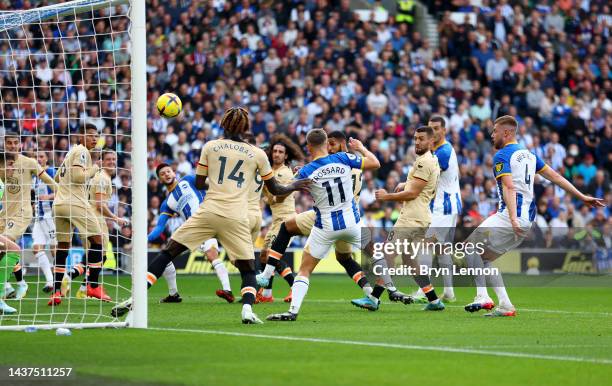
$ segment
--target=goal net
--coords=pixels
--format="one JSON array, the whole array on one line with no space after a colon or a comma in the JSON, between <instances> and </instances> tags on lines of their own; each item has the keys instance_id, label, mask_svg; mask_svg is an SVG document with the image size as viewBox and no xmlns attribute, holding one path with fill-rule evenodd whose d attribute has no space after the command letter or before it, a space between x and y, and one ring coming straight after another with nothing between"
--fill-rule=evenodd
<instances>
[{"instance_id":1,"label":"goal net","mask_svg":"<svg viewBox=\"0 0 612 386\"><path fill-rule=\"evenodd\" d=\"M0 12L0 175L4 185L0 223L1 246L0 275L1 296L0 329L72 327L120 327L130 325L130 320L111 317L112 306L133 295L132 275L135 264L146 264L146 248L137 242L133 232L141 234L147 230L135 230L141 223L130 221L142 215L142 192L136 186L143 184L142 169L133 165L140 160L134 154L135 142L143 139L131 129L143 121L133 115L134 91L140 86L138 99L145 94L144 82L135 88L133 77L134 31L132 2L127 0L76 0L37 8ZM46 176L54 177L59 183L55 191ZM108 297L105 302L97 298L103 291ZM144 5L137 8L144 14ZM70 151L75 157L66 157ZM139 20L144 24L144 15Z\"/></svg>"}]
</instances>

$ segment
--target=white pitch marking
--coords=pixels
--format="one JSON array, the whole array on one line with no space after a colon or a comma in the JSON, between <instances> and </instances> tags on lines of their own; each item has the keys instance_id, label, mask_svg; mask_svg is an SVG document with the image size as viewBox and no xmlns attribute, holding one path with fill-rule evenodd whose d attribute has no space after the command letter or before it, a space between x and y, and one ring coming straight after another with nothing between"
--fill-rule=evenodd
<instances>
[{"instance_id":1,"label":"white pitch marking","mask_svg":"<svg viewBox=\"0 0 612 386\"><path fill-rule=\"evenodd\" d=\"M603 359L583 357L550 355L540 354L497 351L493 351L458 347L413 345L360 341L328 339L303 337L272 335L210 330L168 328L152 327L148 329L150 330L180 332L246 337L281 340L294 341L362 346L392 348L409 350L430 351L472 354L519 358L536 359L586 363L584 362L600 364L612 365L612 359Z\"/></svg>"}]
</instances>

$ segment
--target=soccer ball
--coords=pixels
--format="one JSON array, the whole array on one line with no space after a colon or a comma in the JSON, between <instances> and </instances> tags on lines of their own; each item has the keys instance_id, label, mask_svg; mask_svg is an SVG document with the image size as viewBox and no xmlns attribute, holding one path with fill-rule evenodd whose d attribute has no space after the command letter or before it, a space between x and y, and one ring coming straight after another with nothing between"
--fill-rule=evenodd
<instances>
[{"instance_id":1,"label":"soccer ball","mask_svg":"<svg viewBox=\"0 0 612 386\"><path fill-rule=\"evenodd\" d=\"M182 110L182 103L179 97L172 93L164 93L158 98L156 103L157 109L160 115L166 118L173 118L180 114Z\"/></svg>"}]
</instances>

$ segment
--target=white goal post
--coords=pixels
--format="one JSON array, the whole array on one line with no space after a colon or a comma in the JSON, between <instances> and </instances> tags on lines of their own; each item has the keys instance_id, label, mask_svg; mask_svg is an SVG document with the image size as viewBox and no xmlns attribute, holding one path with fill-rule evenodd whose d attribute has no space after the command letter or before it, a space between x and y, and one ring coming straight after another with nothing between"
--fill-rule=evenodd
<instances>
[{"instance_id":1,"label":"white goal post","mask_svg":"<svg viewBox=\"0 0 612 386\"><path fill-rule=\"evenodd\" d=\"M27 273L24 279L29 286L27 295L19 299L5 299L7 304L18 311L12 314L0 312L0 330L23 330L29 327L41 329L122 327L147 328L147 228L146 31L145 0L75 0L32 9L0 12L0 145L7 131L19 132L21 152L32 159L44 152L49 158L49 166L58 168L57 159L62 160L67 150L74 127L93 122L100 125L100 141L120 159L115 168L113 197L108 206L118 217L129 218L130 224L114 228L115 243L108 241L102 252L117 258L116 266L105 269L100 277L113 301L105 303L92 298L78 298L74 294L83 276L74 279L71 289L62 304L54 307L48 306L49 295L41 291L45 282L40 268L33 257L31 241L22 241L21 264ZM110 308L129 297L133 296L133 308L124 320L110 316ZM34 228L39 196L34 201L34 217L28 229ZM126 192L132 192L126 202L116 198ZM50 263L54 264L51 247L47 247ZM72 84L72 75L80 82ZM24 264L25 254L31 260ZM113 30L117 25L125 29ZM97 95L98 100L92 100L92 95ZM63 144L61 137L69 138ZM3 161L6 150L2 148Z\"/></svg>"}]
</instances>

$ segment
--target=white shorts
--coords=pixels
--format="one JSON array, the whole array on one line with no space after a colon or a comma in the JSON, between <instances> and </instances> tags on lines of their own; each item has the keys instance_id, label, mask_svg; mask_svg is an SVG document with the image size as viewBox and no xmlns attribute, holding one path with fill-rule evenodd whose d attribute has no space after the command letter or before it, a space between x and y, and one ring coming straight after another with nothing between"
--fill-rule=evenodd
<instances>
[{"instance_id":1,"label":"white shorts","mask_svg":"<svg viewBox=\"0 0 612 386\"><path fill-rule=\"evenodd\" d=\"M35 220L32 232L33 245L40 245L44 246L46 245L53 246L57 246L56 232L55 223L53 218L42 218Z\"/></svg>"},{"instance_id":2,"label":"white shorts","mask_svg":"<svg viewBox=\"0 0 612 386\"><path fill-rule=\"evenodd\" d=\"M360 224L341 230L336 231L328 230L323 230L314 226L305 244L304 250L309 253L314 257L318 259L322 259L326 257L333 245L338 241L343 241L358 250L361 248L361 224Z\"/></svg>"},{"instance_id":3,"label":"white shorts","mask_svg":"<svg viewBox=\"0 0 612 386\"><path fill-rule=\"evenodd\" d=\"M454 236L457 220L457 214L445 215L439 215L433 214L431 223L426 233L426 239L435 238L439 242L454 242Z\"/></svg>"},{"instance_id":4,"label":"white shorts","mask_svg":"<svg viewBox=\"0 0 612 386\"><path fill-rule=\"evenodd\" d=\"M525 233L525 236L517 238L514 232L507 212L497 212L483 221L472 234L468 237L467 241L472 242L481 242L485 244L485 248L499 255L501 255L521 245L525 238L532 224L528 219L522 218L518 219L521 227Z\"/></svg>"}]
</instances>

